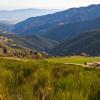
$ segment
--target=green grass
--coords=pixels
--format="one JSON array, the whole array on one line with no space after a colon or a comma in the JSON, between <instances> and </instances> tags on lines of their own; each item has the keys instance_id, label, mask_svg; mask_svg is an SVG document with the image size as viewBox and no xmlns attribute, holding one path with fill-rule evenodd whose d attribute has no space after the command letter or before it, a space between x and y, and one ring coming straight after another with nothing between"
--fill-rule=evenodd
<instances>
[{"instance_id":1,"label":"green grass","mask_svg":"<svg viewBox=\"0 0 100 100\"><path fill-rule=\"evenodd\" d=\"M90 57L76 56L72 56L70 57L56 57L47 59L48 62L57 63L73 63L82 64L86 62L96 62L100 61L100 57Z\"/></svg>"},{"instance_id":2,"label":"green grass","mask_svg":"<svg viewBox=\"0 0 100 100\"><path fill-rule=\"evenodd\" d=\"M0 100L43 100L100 100L100 71L99 69L91 68L84 68L80 66L72 65L66 65L57 63L53 63L45 61L24 61L12 59L0 58Z\"/></svg>"}]
</instances>

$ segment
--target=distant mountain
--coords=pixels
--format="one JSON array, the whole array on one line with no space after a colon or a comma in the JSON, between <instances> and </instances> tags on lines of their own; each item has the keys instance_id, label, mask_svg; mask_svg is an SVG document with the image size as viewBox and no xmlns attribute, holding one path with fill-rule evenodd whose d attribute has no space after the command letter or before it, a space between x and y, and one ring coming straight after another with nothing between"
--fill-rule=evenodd
<instances>
[{"instance_id":1,"label":"distant mountain","mask_svg":"<svg viewBox=\"0 0 100 100\"><path fill-rule=\"evenodd\" d=\"M10 33L6 34L0 34L0 36L2 36L12 40L12 43L11 41L10 46L16 47L14 48L22 48L23 47L38 51L46 51L52 49L59 44L59 42L45 38L38 36L33 35L29 36L26 37L25 35L25 37L13 34L8 34ZM15 45L13 46L13 43Z\"/></svg>"},{"instance_id":2,"label":"distant mountain","mask_svg":"<svg viewBox=\"0 0 100 100\"><path fill-rule=\"evenodd\" d=\"M75 55L83 53L85 53L89 55L95 56L100 55L100 30L97 31L87 32L86 32L79 35L69 40L67 40L63 43L56 47L51 52L52 55L61 55L59 56L63 55L61 56L70 55Z\"/></svg>"},{"instance_id":3,"label":"distant mountain","mask_svg":"<svg viewBox=\"0 0 100 100\"><path fill-rule=\"evenodd\" d=\"M59 11L60 10L52 9L21 9L17 10L8 10L4 11L6 10L2 11L1 9L0 14L0 21L4 23L4 22L7 23L15 23L25 20L30 17L33 17L40 16L52 13Z\"/></svg>"},{"instance_id":4,"label":"distant mountain","mask_svg":"<svg viewBox=\"0 0 100 100\"><path fill-rule=\"evenodd\" d=\"M27 34L37 34L41 33L42 36L42 32L43 33L49 29L52 28L57 25L69 24L83 21L93 20L97 18L100 18L100 12L99 14L100 9L100 5L90 5L92 6L77 8L73 8L63 11L52 14L42 16L36 17L32 17L24 21L19 23L14 26L13 32L26 35ZM54 36L51 32L50 35L51 33L52 37L55 37L55 34Z\"/></svg>"},{"instance_id":5,"label":"distant mountain","mask_svg":"<svg viewBox=\"0 0 100 100\"><path fill-rule=\"evenodd\" d=\"M48 38L58 41L63 41L67 39L69 39L75 36L76 36L81 33L89 31L99 30L100 28L100 18L98 18L96 19L87 21L83 21L69 24L59 24L51 28L46 30L46 31L42 33L42 31L40 35L41 35Z\"/></svg>"}]
</instances>

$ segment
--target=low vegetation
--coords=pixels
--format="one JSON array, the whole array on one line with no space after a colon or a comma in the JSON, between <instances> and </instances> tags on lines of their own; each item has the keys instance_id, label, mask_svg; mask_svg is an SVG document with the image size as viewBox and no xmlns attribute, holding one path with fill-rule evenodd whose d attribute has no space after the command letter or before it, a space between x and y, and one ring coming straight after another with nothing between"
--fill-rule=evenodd
<instances>
[{"instance_id":1,"label":"low vegetation","mask_svg":"<svg viewBox=\"0 0 100 100\"><path fill-rule=\"evenodd\" d=\"M48 62L57 63L64 63L62 64L66 63L70 63L83 64L89 62L87 63L94 62L100 62L100 57L92 57L78 56L68 56L70 57L67 56L65 57L54 57L47 59Z\"/></svg>"},{"instance_id":2,"label":"low vegetation","mask_svg":"<svg viewBox=\"0 0 100 100\"><path fill-rule=\"evenodd\" d=\"M67 65L63 64L55 63L50 62L41 60L35 61L30 60L28 61L18 60L10 59L0 58L0 100L100 100L100 71L99 69L91 68L84 68L80 66L72 65Z\"/></svg>"}]
</instances>

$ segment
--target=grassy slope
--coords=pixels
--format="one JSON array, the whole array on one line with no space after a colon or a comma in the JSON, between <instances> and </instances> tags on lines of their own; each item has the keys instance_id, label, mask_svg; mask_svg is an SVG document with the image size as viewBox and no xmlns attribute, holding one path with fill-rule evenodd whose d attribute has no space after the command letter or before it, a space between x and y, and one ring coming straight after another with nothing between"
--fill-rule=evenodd
<instances>
[{"instance_id":1,"label":"grassy slope","mask_svg":"<svg viewBox=\"0 0 100 100\"><path fill-rule=\"evenodd\" d=\"M21 100L19 99L26 100L35 100L100 100L100 70L98 69L88 68L84 68L80 66L71 65L67 65L59 64L49 63L45 61L34 61L34 62L30 60L25 62L20 60L0 58L0 99L3 100ZM82 57L72 57L72 58L75 62L74 58L77 58L79 62L80 60L78 59L82 59Z\"/></svg>"}]
</instances>

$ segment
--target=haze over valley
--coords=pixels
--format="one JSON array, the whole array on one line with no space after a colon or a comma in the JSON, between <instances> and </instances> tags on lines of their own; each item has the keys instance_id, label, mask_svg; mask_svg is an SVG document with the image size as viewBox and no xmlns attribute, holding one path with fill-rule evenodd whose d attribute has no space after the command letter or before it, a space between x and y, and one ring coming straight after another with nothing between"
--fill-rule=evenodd
<instances>
[{"instance_id":1,"label":"haze over valley","mask_svg":"<svg viewBox=\"0 0 100 100\"><path fill-rule=\"evenodd\" d=\"M16 10L18 9L14 10L0 10L0 22L13 24L17 23L21 21L23 21L28 18L31 17L42 16L43 15L50 14L51 12L51 14L55 12L59 11L61 10L53 9L38 9L30 8L28 9L20 9Z\"/></svg>"}]
</instances>

